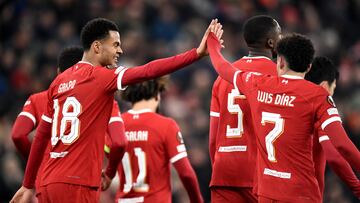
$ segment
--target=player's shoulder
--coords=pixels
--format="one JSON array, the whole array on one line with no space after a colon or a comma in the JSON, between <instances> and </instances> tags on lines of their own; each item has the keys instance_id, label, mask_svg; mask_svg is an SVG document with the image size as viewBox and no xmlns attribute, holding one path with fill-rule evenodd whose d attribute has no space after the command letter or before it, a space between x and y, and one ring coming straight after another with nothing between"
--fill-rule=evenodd
<instances>
[{"instance_id":1,"label":"player's shoulder","mask_svg":"<svg viewBox=\"0 0 360 203\"><path fill-rule=\"evenodd\" d=\"M35 93L31 95L30 96L28 100L32 100L35 101L47 99L47 97L48 91L46 90L44 91L40 91L42 92Z\"/></svg>"}]
</instances>

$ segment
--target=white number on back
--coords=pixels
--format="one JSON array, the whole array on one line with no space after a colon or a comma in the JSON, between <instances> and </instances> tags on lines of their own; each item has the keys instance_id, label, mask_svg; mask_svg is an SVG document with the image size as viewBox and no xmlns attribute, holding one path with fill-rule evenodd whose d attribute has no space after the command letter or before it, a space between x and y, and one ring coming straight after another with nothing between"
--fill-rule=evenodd
<instances>
[{"instance_id":1,"label":"white number on back","mask_svg":"<svg viewBox=\"0 0 360 203\"><path fill-rule=\"evenodd\" d=\"M125 176L125 182L123 192L126 193L130 192L132 188L137 192L145 192L149 191L149 186L146 182L145 184L146 174L146 155L144 151L142 151L142 149L138 147L136 147L135 149L134 147L135 156L137 157L138 161L138 165L139 173L136 179L136 182L133 182L133 176L131 166L130 157L128 152L125 152L124 157L123 155L122 163Z\"/></svg>"},{"instance_id":2,"label":"white number on back","mask_svg":"<svg viewBox=\"0 0 360 203\"><path fill-rule=\"evenodd\" d=\"M52 133L51 142L52 146L55 146L60 139L63 144L64 144L68 145L73 143L79 137L80 133L80 121L78 117L81 112L81 105L79 101L74 97L67 97L62 109L62 116L63 116L60 123L60 132L58 137L57 130L57 126L60 107L58 99L54 99L54 117L52 127ZM69 134L65 134L68 125L71 125Z\"/></svg>"},{"instance_id":3,"label":"white number on back","mask_svg":"<svg viewBox=\"0 0 360 203\"><path fill-rule=\"evenodd\" d=\"M284 119L280 117L282 116L279 114L272 113L266 112L262 112L262 122L261 120L262 125L265 125L267 123L274 123L274 128L267 134L265 138L266 148L268 155L268 160L272 162L277 162L276 157L274 143L279 136L283 133L284 127Z\"/></svg>"},{"instance_id":4,"label":"white number on back","mask_svg":"<svg viewBox=\"0 0 360 203\"><path fill-rule=\"evenodd\" d=\"M238 98L244 98L244 96L240 94L238 90L235 88L236 89L232 89L231 93L228 93L228 100L227 107L228 111L232 114L237 114L238 118L238 122L237 127L233 128L232 129L229 124L228 126L227 124L226 137L229 138L241 137L241 136L243 132L243 113L240 107L240 105L236 104L235 103L235 99Z\"/></svg>"}]
</instances>

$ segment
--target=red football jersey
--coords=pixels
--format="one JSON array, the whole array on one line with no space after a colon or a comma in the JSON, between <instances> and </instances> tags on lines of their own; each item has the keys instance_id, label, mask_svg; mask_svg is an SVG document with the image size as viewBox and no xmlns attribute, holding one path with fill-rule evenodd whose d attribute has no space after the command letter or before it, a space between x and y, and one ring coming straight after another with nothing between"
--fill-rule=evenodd
<instances>
[{"instance_id":1,"label":"red football jersey","mask_svg":"<svg viewBox=\"0 0 360 203\"><path fill-rule=\"evenodd\" d=\"M108 69L98 66L94 67L91 63L81 61L59 75L58 75L49 88L48 93L49 102L46 110L42 118L44 121L52 123L51 150L50 157L45 166L43 172L42 184L45 185L56 182L61 182L96 187L100 187L100 181L103 157L104 141L104 132L106 131L113 106L113 102L114 92L118 89L122 89L121 84L121 79L125 70L121 67L116 69Z\"/></svg>"},{"instance_id":2,"label":"red football jersey","mask_svg":"<svg viewBox=\"0 0 360 203\"><path fill-rule=\"evenodd\" d=\"M291 202L320 202L320 193L318 184L316 179L312 154L313 149L312 142L315 123L319 122L323 128L331 122L341 120L338 114L330 112L335 106L332 99L325 90L321 87L296 76L290 76L284 75L280 77L267 76L251 72L241 72L239 71L234 74L234 84L246 95L252 110L258 146L258 165L257 169L258 189L258 195L277 200Z\"/></svg>"},{"instance_id":3,"label":"red football jersey","mask_svg":"<svg viewBox=\"0 0 360 203\"><path fill-rule=\"evenodd\" d=\"M253 187L253 181L256 162L256 144L252 118L249 104L245 97L242 93L237 91L232 84L218 77L213 86L210 112L210 116L219 117L219 124L215 132L216 138L216 149L210 186L225 186L248 187ZM233 63L233 66L245 71L259 72L268 75L277 75L276 64L268 58L263 56L257 57L244 57Z\"/></svg>"},{"instance_id":4,"label":"red football jersey","mask_svg":"<svg viewBox=\"0 0 360 203\"><path fill-rule=\"evenodd\" d=\"M33 121L34 125L35 129L36 128L40 121L41 117L45 110L47 103L47 91L41 91L43 92L36 93L31 95L25 103L23 107L22 112L17 116L25 116L29 118Z\"/></svg>"},{"instance_id":5,"label":"red football jersey","mask_svg":"<svg viewBox=\"0 0 360 203\"><path fill-rule=\"evenodd\" d=\"M171 119L152 112L149 108L139 111L135 111L131 110L126 113L122 114L125 126L125 132L128 142L127 148L118 171L120 179L120 186L116 196L117 201L142 202L171 202L170 164L175 162L187 156L187 154L180 130L175 121Z\"/></svg>"},{"instance_id":6,"label":"red football jersey","mask_svg":"<svg viewBox=\"0 0 360 203\"><path fill-rule=\"evenodd\" d=\"M22 112L17 116L25 116L29 118L33 121L34 125L34 129L37 127L44 112L47 104L47 91L41 91L43 92L36 93L31 95L25 103L23 107ZM48 158L48 156L44 156L43 160L38 171L36 182L36 189L37 187L38 189L41 184L41 175L44 164ZM45 153L48 154L50 150L50 145L48 145Z\"/></svg>"},{"instance_id":7,"label":"red football jersey","mask_svg":"<svg viewBox=\"0 0 360 203\"><path fill-rule=\"evenodd\" d=\"M117 102L114 98L113 106L110 119L109 120L109 124L116 121L124 123L123 122L123 121L119 107ZM106 131L105 138L105 143L104 150L106 153L110 153L111 142L111 138L108 132L109 131Z\"/></svg>"}]
</instances>

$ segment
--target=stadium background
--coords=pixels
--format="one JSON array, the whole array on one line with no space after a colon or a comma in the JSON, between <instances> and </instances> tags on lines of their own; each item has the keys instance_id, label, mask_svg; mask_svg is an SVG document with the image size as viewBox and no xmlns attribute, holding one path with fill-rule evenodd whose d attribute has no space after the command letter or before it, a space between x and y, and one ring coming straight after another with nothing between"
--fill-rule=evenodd
<instances>
[{"instance_id":1,"label":"stadium background","mask_svg":"<svg viewBox=\"0 0 360 203\"><path fill-rule=\"evenodd\" d=\"M123 49L125 53L120 59L120 64L124 66L142 65L152 59L169 56L197 46L207 25L212 17L218 17L223 24L225 33L224 38L226 48L223 52L228 60L233 61L248 53L242 37L241 26L246 19L257 14L268 14L279 20L284 33L296 31L309 36L316 45L316 55L325 55L333 59L338 67L341 75L335 95L335 100L341 112L348 134L356 145L360 147L360 37L360 1L334 0L301 1L289 0L221 0L217 1L199 0L95 0L91 1L69 0L0 0L0 152L0 202L7 202L21 184L25 163L16 151L10 137L11 126L25 101L29 95L46 89L56 74L56 58L61 48L70 45L79 44L79 31L86 21L95 17L105 17L115 21L119 25ZM196 171L205 200L209 201L209 191L208 187L211 171L208 155L208 138L209 108L212 83L216 77L208 58L204 58L190 67L171 75L171 82L161 104L162 112L176 119L180 126L186 142L191 162ZM326 174L326 183L325 202L344 203L357 202L351 193L330 170ZM180 182L177 180L173 182L174 202L186 202L187 196ZM103 201L107 202L112 194L108 192L103 195ZM121 110L125 111L128 105L121 103Z\"/></svg>"}]
</instances>

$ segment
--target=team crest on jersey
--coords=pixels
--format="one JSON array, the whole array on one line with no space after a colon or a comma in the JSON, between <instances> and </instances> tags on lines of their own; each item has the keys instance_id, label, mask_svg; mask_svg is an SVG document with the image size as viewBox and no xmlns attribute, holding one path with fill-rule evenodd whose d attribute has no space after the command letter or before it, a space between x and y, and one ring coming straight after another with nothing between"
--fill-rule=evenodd
<instances>
[{"instance_id":1,"label":"team crest on jersey","mask_svg":"<svg viewBox=\"0 0 360 203\"><path fill-rule=\"evenodd\" d=\"M181 132L178 132L177 137L177 139L182 145L184 142Z\"/></svg>"},{"instance_id":2,"label":"team crest on jersey","mask_svg":"<svg viewBox=\"0 0 360 203\"><path fill-rule=\"evenodd\" d=\"M328 96L327 101L331 106L336 107L335 103L332 97L330 96Z\"/></svg>"}]
</instances>

